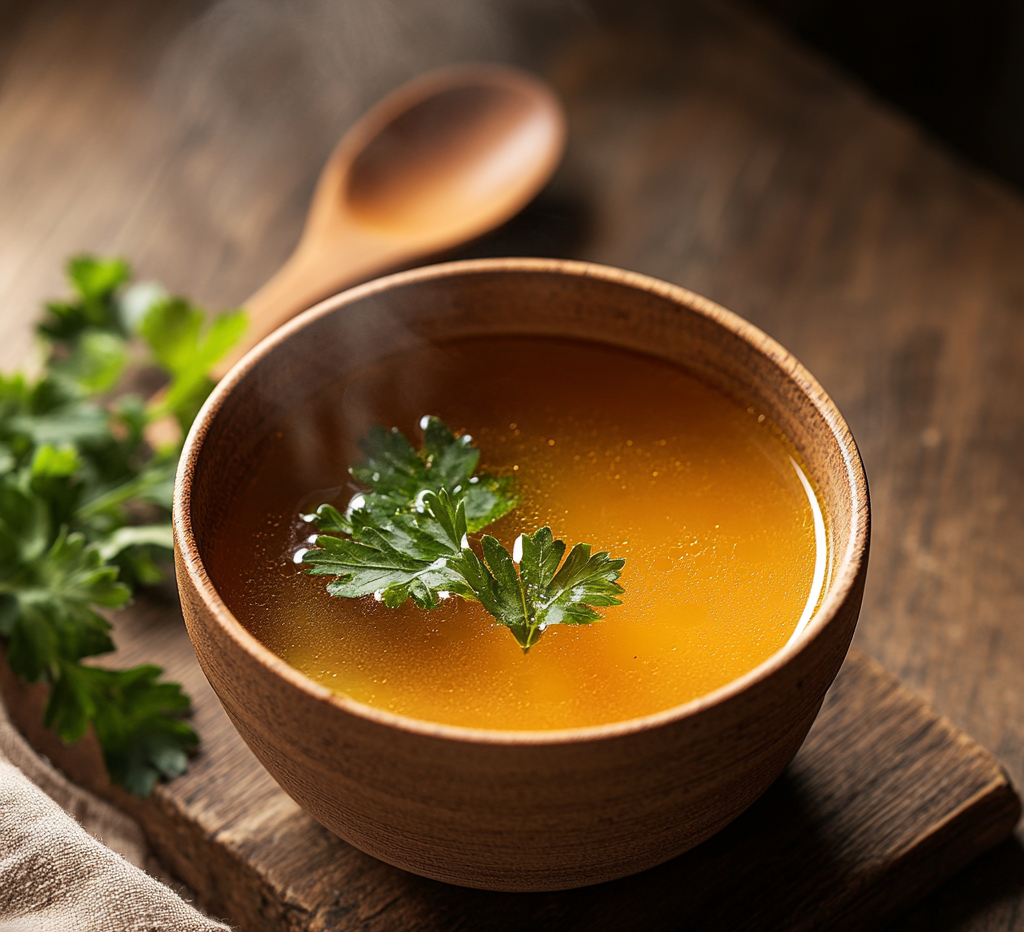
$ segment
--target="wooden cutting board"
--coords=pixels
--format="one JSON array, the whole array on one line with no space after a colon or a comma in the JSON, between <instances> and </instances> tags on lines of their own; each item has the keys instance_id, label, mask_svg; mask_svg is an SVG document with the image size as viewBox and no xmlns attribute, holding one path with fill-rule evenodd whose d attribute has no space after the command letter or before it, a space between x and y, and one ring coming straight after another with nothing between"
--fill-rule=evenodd
<instances>
[{"instance_id":1,"label":"wooden cutting board","mask_svg":"<svg viewBox=\"0 0 1024 932\"><path fill-rule=\"evenodd\" d=\"M139 603L119 617L117 664L158 661L191 692L203 745L189 772L140 801L106 784L97 747L87 741L69 750L40 726L42 693L9 680L0 682L12 716L33 743L80 783L107 797L139 819L163 865L195 891L203 908L249 932L289 930L359 930L363 932L508 932L525 928L586 932L691 928L732 932L864 927L913 903L984 851L1009 836L1021 812L1020 802L999 762L860 652L852 650L798 756L767 794L724 831L696 849L654 870L623 880L574 891L540 894L497 894L459 888L416 877L366 856L320 827L278 787L238 737L196 663L179 615L167 606Z\"/></svg>"}]
</instances>

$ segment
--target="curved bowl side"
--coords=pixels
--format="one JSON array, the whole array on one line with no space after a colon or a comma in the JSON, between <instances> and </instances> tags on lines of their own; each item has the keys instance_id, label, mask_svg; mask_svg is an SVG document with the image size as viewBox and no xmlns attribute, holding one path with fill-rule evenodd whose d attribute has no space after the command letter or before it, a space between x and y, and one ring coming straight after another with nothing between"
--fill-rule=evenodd
<instances>
[{"instance_id":1,"label":"curved bowl side","mask_svg":"<svg viewBox=\"0 0 1024 932\"><path fill-rule=\"evenodd\" d=\"M426 268L370 283L326 301L261 344L217 388L190 434L179 471L175 515L176 557L185 618L199 661L244 740L287 792L314 817L356 847L399 867L446 882L495 890L553 890L585 885L632 874L674 857L718 831L760 796L797 752L845 656L859 613L867 562L868 512L866 480L849 430L824 392L787 352L741 319L681 289L635 275L588 265L537 260L487 260ZM211 529L223 515L252 451L278 418L339 372L435 336L516 332L583 337L624 346L677 362L770 415L798 448L825 503L832 543L831 585L806 632L755 670L705 698L659 714L618 724L563 732L486 732L423 723L371 709L319 687L263 648L231 616L208 577L201 557Z\"/></svg>"},{"instance_id":2,"label":"curved bowl side","mask_svg":"<svg viewBox=\"0 0 1024 932\"><path fill-rule=\"evenodd\" d=\"M534 891L566 889L614 879L653 867L692 848L731 822L771 785L799 749L843 660L859 608L860 588L832 627L793 663L725 702L657 727L603 739L546 745L457 741L447 737L397 729L336 708L295 687L249 653L241 651L221 626L207 624L201 597L186 575L182 596L189 632L205 672L245 742L283 788L319 822L361 850L405 870L450 883L491 890Z\"/></svg>"}]
</instances>

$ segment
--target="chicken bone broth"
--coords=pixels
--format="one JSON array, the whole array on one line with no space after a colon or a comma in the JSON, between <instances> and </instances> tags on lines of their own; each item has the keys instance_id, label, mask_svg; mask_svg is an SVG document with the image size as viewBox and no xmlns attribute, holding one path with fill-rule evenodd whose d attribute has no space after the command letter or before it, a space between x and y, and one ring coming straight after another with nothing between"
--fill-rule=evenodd
<instances>
[{"instance_id":1,"label":"chicken bone broth","mask_svg":"<svg viewBox=\"0 0 1024 932\"><path fill-rule=\"evenodd\" d=\"M290 412L258 448L260 457L209 548L207 563L212 579L235 616L268 648L316 682L368 705L423 720L499 731L576 728L631 719L679 705L726 684L762 663L807 623L825 587L826 532L817 499L791 444L769 420L668 362L601 344L539 336L452 339L393 356L328 386L308 410ZM343 511L358 488L347 469L362 460L358 444L373 425L399 428L418 448L423 414L437 415L457 433L469 433L480 452L479 470L514 478L519 505L486 529L505 546L547 524L570 547L581 540L623 559L621 605L598 609L602 619L586 626L550 626L528 654L477 602L451 597L429 612L409 602L394 610L371 597L332 598L323 577L308 576L300 562L316 531L302 516L326 501Z\"/></svg>"}]
</instances>

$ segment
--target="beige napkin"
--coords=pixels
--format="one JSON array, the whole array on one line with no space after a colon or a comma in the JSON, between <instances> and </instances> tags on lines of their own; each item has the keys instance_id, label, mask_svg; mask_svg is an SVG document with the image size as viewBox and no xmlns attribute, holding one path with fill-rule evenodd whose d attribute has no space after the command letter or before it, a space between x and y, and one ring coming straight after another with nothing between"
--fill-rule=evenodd
<instances>
[{"instance_id":1,"label":"beige napkin","mask_svg":"<svg viewBox=\"0 0 1024 932\"><path fill-rule=\"evenodd\" d=\"M31 749L9 721L0 702L0 932L182 932L227 932L228 927L204 917L167 887L141 870L149 854L143 834L134 820L71 783Z\"/></svg>"}]
</instances>

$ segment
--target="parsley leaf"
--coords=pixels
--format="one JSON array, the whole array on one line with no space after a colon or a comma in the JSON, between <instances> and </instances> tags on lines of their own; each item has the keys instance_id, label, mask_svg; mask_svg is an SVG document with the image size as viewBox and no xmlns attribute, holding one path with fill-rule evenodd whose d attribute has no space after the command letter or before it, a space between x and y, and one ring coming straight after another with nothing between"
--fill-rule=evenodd
<instances>
[{"instance_id":1,"label":"parsley leaf","mask_svg":"<svg viewBox=\"0 0 1024 932\"><path fill-rule=\"evenodd\" d=\"M511 477L497 477L486 474L474 475L479 459L479 450L473 447L470 435L456 437L439 418L428 416L420 421L424 434L423 447L418 453L397 428L387 431L375 425L360 446L366 457L366 463L350 468L351 475L370 490L355 497L349 507L381 517L421 508L423 494L445 489L457 500L465 501L469 533L474 533L511 511L517 504Z\"/></svg>"},{"instance_id":2,"label":"parsley leaf","mask_svg":"<svg viewBox=\"0 0 1024 932\"><path fill-rule=\"evenodd\" d=\"M76 294L72 300L64 302L49 302L46 306L47 314L37 328L41 335L58 344L73 345L83 332L91 328L124 335L117 304L117 293L130 277L129 266L120 258L100 260L90 256L81 255L72 258L67 265L67 276Z\"/></svg>"},{"instance_id":3,"label":"parsley leaf","mask_svg":"<svg viewBox=\"0 0 1024 932\"><path fill-rule=\"evenodd\" d=\"M338 523L339 513L329 506L322 506L318 513L318 525L322 530L347 528L348 538L322 535L317 538L317 547L306 551L302 561L311 567L309 574L337 577L327 586L329 594L337 597L354 598L371 594L391 608L396 608L410 598L421 608L435 608L441 599L453 591L472 596L458 572L448 569L446 560L459 554L460 543L452 540L430 510L420 513L395 513L382 525L375 524L373 513L357 510L345 524ZM464 503L460 503L462 518L461 531L465 534Z\"/></svg>"},{"instance_id":4,"label":"parsley leaf","mask_svg":"<svg viewBox=\"0 0 1024 932\"><path fill-rule=\"evenodd\" d=\"M56 729L64 741L75 741L83 735L89 722L93 724L112 780L137 796L148 796L159 777L171 778L185 772L188 760L187 753L198 745L198 735L179 717L190 712L190 701L177 683L159 683L162 668L152 665L143 665L126 670L109 670L63 661L62 675L55 684L46 711L46 724Z\"/></svg>"},{"instance_id":5,"label":"parsley leaf","mask_svg":"<svg viewBox=\"0 0 1024 932\"><path fill-rule=\"evenodd\" d=\"M163 297L155 302L141 320L138 331L150 348L156 360L172 377L167 391L151 413L153 420L170 414L176 418L184 436L215 383L209 376L210 369L237 343L246 327L245 313L241 310L222 314L216 317L205 328L206 317L203 311L181 297Z\"/></svg>"},{"instance_id":6,"label":"parsley leaf","mask_svg":"<svg viewBox=\"0 0 1024 932\"><path fill-rule=\"evenodd\" d=\"M87 547L81 535L62 532L44 554L30 561L6 564L7 577L0 585L7 606L0 627L0 634L8 639L8 660L11 666L32 682L59 671L59 663L64 658L76 661L84 657L114 650L109 635L110 623L91 606L118 607L127 601L129 593L124 585L116 582L117 568L105 565L95 547Z\"/></svg>"},{"instance_id":7,"label":"parsley leaf","mask_svg":"<svg viewBox=\"0 0 1024 932\"><path fill-rule=\"evenodd\" d=\"M474 596L493 617L511 630L524 651L533 646L547 627L557 624L576 625L589 624L601 617L592 606L607 607L622 604L618 597L624 590L617 582L625 563L624 559L612 559L606 551L592 554L590 544L577 543L559 568L566 546L563 541L554 539L550 528L545 526L531 535L520 535L516 550L521 547L521 561L517 561L496 538L486 534L482 539L483 561L471 548L464 548L459 556L447 562L466 582Z\"/></svg>"},{"instance_id":8,"label":"parsley leaf","mask_svg":"<svg viewBox=\"0 0 1024 932\"><path fill-rule=\"evenodd\" d=\"M74 347L63 360L51 366L51 376L65 383L71 393L86 396L98 395L110 391L118 382L128 362L128 344L120 335L90 328L82 332Z\"/></svg>"},{"instance_id":9,"label":"parsley leaf","mask_svg":"<svg viewBox=\"0 0 1024 932\"><path fill-rule=\"evenodd\" d=\"M394 609L411 598L418 607L430 610L452 595L479 601L498 623L508 627L525 652L534 645L545 628L553 624L586 625L600 618L594 607L618 606L623 589L617 582L625 561L611 558L607 552L592 553L589 544L577 543L562 562L567 546L546 527L517 539L515 558L494 536L484 535L481 540L482 559L470 546L468 535L516 507L509 479L472 476L480 455L467 438L457 438L435 417L424 420L425 435L423 450L418 453L401 433L375 428L362 446L368 462L349 471L372 490L355 496L344 515L328 503L319 507L313 519L321 533L302 557L310 575L334 577L326 588L333 597L354 598L370 595ZM481 486L487 491L486 510L473 496L473 490ZM476 508L475 524L470 520L471 508Z\"/></svg>"},{"instance_id":10,"label":"parsley leaf","mask_svg":"<svg viewBox=\"0 0 1024 932\"><path fill-rule=\"evenodd\" d=\"M78 740L92 724L113 780L137 795L147 795L157 779L182 773L199 738L182 718L190 703L177 684L160 682L161 668L147 665L127 670L107 670L82 661L114 650L109 622L102 612L124 605L135 586L159 583L171 552L170 509L177 449L151 450L144 431L156 417L174 413L184 431L212 387L208 371L239 337L245 321L239 313L223 315L206 324L203 312L181 299L168 297L158 285L127 286L131 271L123 260L80 256L69 261L68 276L74 295L66 301L50 303L38 331L47 344L46 367L41 379L0 375L0 637L6 641L6 662L23 680L48 682L51 691L44 718L66 743ZM139 359L130 342L138 329L151 348L141 365L162 368L171 385L158 409L132 394L115 394L130 361Z\"/></svg>"}]
</instances>

